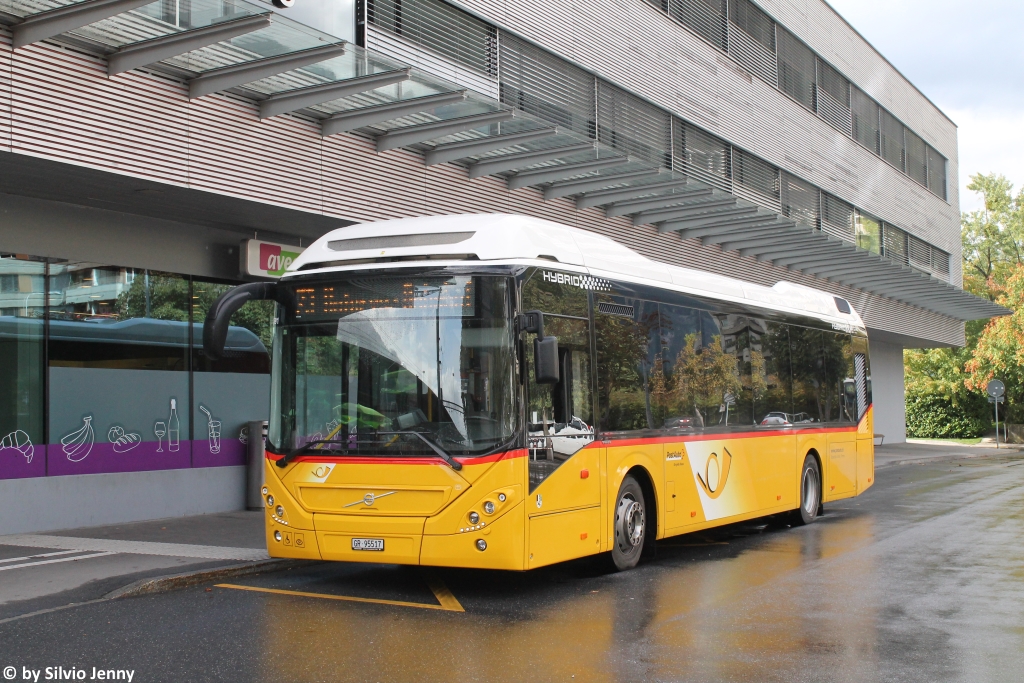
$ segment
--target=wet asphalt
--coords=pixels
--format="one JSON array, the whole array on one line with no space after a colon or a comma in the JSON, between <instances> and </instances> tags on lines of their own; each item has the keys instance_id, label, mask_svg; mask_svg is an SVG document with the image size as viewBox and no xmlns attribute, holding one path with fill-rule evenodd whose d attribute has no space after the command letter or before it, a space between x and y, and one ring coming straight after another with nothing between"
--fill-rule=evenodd
<instances>
[{"instance_id":1,"label":"wet asphalt","mask_svg":"<svg viewBox=\"0 0 1024 683\"><path fill-rule=\"evenodd\" d=\"M20 681L26 667L46 673L46 667L82 668L88 681L94 668L133 671L133 681L811 681L1024 681L1024 459L999 457L887 467L878 471L876 486L859 498L825 506L826 515L810 527L793 528L772 518L669 539L659 543L657 555L626 574L608 574L600 562L585 560L527 573L421 569L389 566L323 564L231 580L234 586L292 592L260 592L211 584L154 595L91 603L0 623L0 670L13 665ZM301 596L293 592L369 600L364 602ZM430 606L434 609L377 602L373 599Z\"/></svg>"}]
</instances>

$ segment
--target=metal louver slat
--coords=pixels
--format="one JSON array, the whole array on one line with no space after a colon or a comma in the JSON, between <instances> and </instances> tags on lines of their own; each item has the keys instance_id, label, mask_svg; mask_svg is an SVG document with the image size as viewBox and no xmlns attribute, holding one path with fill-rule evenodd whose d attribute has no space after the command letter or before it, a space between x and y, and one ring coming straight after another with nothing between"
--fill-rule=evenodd
<instances>
[{"instance_id":1,"label":"metal louver slat","mask_svg":"<svg viewBox=\"0 0 1024 683\"><path fill-rule=\"evenodd\" d=\"M502 102L545 120L591 138L596 136L594 117L595 107L595 89L593 76L534 46L502 31L500 42L500 98Z\"/></svg>"},{"instance_id":2,"label":"metal louver slat","mask_svg":"<svg viewBox=\"0 0 1024 683\"><path fill-rule=\"evenodd\" d=\"M926 145L922 139L910 130L905 130L906 154L906 171L909 176L921 184L927 186Z\"/></svg>"},{"instance_id":3,"label":"metal louver slat","mask_svg":"<svg viewBox=\"0 0 1024 683\"><path fill-rule=\"evenodd\" d=\"M781 212L780 189L780 173L778 169L757 157L734 147L732 151L733 165L733 191L737 196L747 199L761 207Z\"/></svg>"},{"instance_id":4,"label":"metal louver slat","mask_svg":"<svg viewBox=\"0 0 1024 683\"><path fill-rule=\"evenodd\" d=\"M675 128L674 137L675 152L673 156L674 170L685 175L689 178L726 191L732 191L732 172L730 146L724 141L676 118L673 123Z\"/></svg>"},{"instance_id":5,"label":"metal louver slat","mask_svg":"<svg viewBox=\"0 0 1024 683\"><path fill-rule=\"evenodd\" d=\"M926 242L912 235L908 235L909 249L908 248L909 264L913 267L927 271L931 269L932 260L931 255L931 246Z\"/></svg>"},{"instance_id":6,"label":"metal louver slat","mask_svg":"<svg viewBox=\"0 0 1024 683\"><path fill-rule=\"evenodd\" d=\"M905 170L904 159L904 129L903 124L885 109L880 108L880 153L882 157L901 170Z\"/></svg>"},{"instance_id":7,"label":"metal louver slat","mask_svg":"<svg viewBox=\"0 0 1024 683\"><path fill-rule=\"evenodd\" d=\"M927 145L928 187L933 193L944 200L947 199L946 159L933 148Z\"/></svg>"},{"instance_id":8,"label":"metal louver slat","mask_svg":"<svg viewBox=\"0 0 1024 683\"><path fill-rule=\"evenodd\" d=\"M730 0L729 5L729 24L728 53L748 70L773 85L778 85L778 68L776 52L775 22L766 14L748 0Z\"/></svg>"},{"instance_id":9,"label":"metal louver slat","mask_svg":"<svg viewBox=\"0 0 1024 683\"><path fill-rule=\"evenodd\" d=\"M603 81L598 81L598 141L611 147L659 166L671 167L671 118L669 114L618 88Z\"/></svg>"},{"instance_id":10,"label":"metal louver slat","mask_svg":"<svg viewBox=\"0 0 1024 683\"><path fill-rule=\"evenodd\" d=\"M740 28L749 36L770 52L774 52L776 47L775 28L775 22L764 12L748 0L729 0L729 18L731 23Z\"/></svg>"},{"instance_id":11,"label":"metal louver slat","mask_svg":"<svg viewBox=\"0 0 1024 683\"><path fill-rule=\"evenodd\" d=\"M779 87L786 93L811 110L815 111L815 55L807 46L786 30L777 26Z\"/></svg>"},{"instance_id":12,"label":"metal louver slat","mask_svg":"<svg viewBox=\"0 0 1024 683\"><path fill-rule=\"evenodd\" d=\"M825 232L846 241L850 242L854 241L854 207L828 193L822 193L821 229Z\"/></svg>"},{"instance_id":13,"label":"metal louver slat","mask_svg":"<svg viewBox=\"0 0 1024 683\"><path fill-rule=\"evenodd\" d=\"M816 229L819 229L820 209L820 191L814 186L787 173L782 173L782 212L797 223Z\"/></svg>"},{"instance_id":14,"label":"metal louver slat","mask_svg":"<svg viewBox=\"0 0 1024 683\"><path fill-rule=\"evenodd\" d=\"M496 28L439 0L367 0L367 18L370 24L399 36L407 41L427 47L444 56L491 76L497 73Z\"/></svg>"},{"instance_id":15,"label":"metal louver slat","mask_svg":"<svg viewBox=\"0 0 1024 683\"><path fill-rule=\"evenodd\" d=\"M867 148L877 154L879 153L879 105L871 98L854 85L851 89L851 102L853 133L854 139Z\"/></svg>"},{"instance_id":16,"label":"metal louver slat","mask_svg":"<svg viewBox=\"0 0 1024 683\"><path fill-rule=\"evenodd\" d=\"M817 63L817 108L819 116L831 125L847 135L852 135L852 114L850 106L850 82L829 64L818 58Z\"/></svg>"},{"instance_id":17,"label":"metal louver slat","mask_svg":"<svg viewBox=\"0 0 1024 683\"><path fill-rule=\"evenodd\" d=\"M902 230L887 223L883 225L883 254L891 260L902 265L907 265L908 261L908 257L907 234Z\"/></svg>"},{"instance_id":18,"label":"metal louver slat","mask_svg":"<svg viewBox=\"0 0 1024 683\"><path fill-rule=\"evenodd\" d=\"M728 45L727 39L726 0L668 0L668 13L677 20L721 50L726 50Z\"/></svg>"},{"instance_id":19,"label":"metal louver slat","mask_svg":"<svg viewBox=\"0 0 1024 683\"><path fill-rule=\"evenodd\" d=\"M729 55L750 72L773 86L778 86L778 70L777 57L774 51L768 49L741 29L730 23L729 38Z\"/></svg>"}]
</instances>

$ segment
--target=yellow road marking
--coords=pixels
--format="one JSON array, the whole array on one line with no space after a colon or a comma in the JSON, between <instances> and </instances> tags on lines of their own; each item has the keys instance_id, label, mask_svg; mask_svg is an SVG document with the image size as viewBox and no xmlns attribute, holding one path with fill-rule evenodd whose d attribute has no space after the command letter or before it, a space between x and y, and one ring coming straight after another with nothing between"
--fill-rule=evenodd
<instances>
[{"instance_id":1,"label":"yellow road marking","mask_svg":"<svg viewBox=\"0 0 1024 683\"><path fill-rule=\"evenodd\" d=\"M430 577L426 580L428 585L443 608L448 611L464 612L465 610L453 594L441 580L435 577Z\"/></svg>"},{"instance_id":2,"label":"yellow road marking","mask_svg":"<svg viewBox=\"0 0 1024 683\"><path fill-rule=\"evenodd\" d=\"M465 610L446 586L438 580L432 579L428 584L441 604L435 605L413 602L345 596L249 586L230 584L217 584L215 587L256 592L312 598L365 603L369 603L447 611L465 612Z\"/></svg>"}]
</instances>

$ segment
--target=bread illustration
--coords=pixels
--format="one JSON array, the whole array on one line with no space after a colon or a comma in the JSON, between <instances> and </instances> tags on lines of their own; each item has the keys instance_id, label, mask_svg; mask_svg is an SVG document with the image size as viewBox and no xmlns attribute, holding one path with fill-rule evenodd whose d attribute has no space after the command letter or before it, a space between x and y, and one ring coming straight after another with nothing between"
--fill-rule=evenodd
<instances>
[{"instance_id":1,"label":"bread illustration","mask_svg":"<svg viewBox=\"0 0 1024 683\"><path fill-rule=\"evenodd\" d=\"M108 432L108 440L112 443L114 452L119 454L127 452L138 446L141 442L141 435L137 433L125 433L122 427L115 425Z\"/></svg>"}]
</instances>

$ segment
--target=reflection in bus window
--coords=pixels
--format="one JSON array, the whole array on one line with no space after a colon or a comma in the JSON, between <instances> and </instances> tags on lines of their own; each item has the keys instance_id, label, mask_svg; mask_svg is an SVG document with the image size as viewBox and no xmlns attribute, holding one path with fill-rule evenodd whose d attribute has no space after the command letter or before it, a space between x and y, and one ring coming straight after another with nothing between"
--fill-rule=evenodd
<instances>
[{"instance_id":1,"label":"reflection in bus window","mask_svg":"<svg viewBox=\"0 0 1024 683\"><path fill-rule=\"evenodd\" d=\"M651 377L660 356L660 330L658 304L638 300L602 294L595 296L595 317L598 371L598 394L602 431L618 432L658 428L650 399Z\"/></svg>"},{"instance_id":2,"label":"reflection in bus window","mask_svg":"<svg viewBox=\"0 0 1024 683\"><path fill-rule=\"evenodd\" d=\"M764 333L752 340L752 375L762 378L763 392L754 396L754 417L758 424L764 426L791 424L790 416L793 411L788 326L776 323L766 322L764 326Z\"/></svg>"},{"instance_id":3,"label":"reflection in bus window","mask_svg":"<svg viewBox=\"0 0 1024 683\"><path fill-rule=\"evenodd\" d=\"M531 491L564 462L594 439L591 386L592 388L589 326L586 320L545 316L545 335L558 337L560 382L553 385L538 385L531 369L527 374L527 415L530 452L529 471ZM533 342L525 344L527 367L532 369L534 361Z\"/></svg>"},{"instance_id":4,"label":"reflection in bus window","mask_svg":"<svg viewBox=\"0 0 1024 683\"><path fill-rule=\"evenodd\" d=\"M817 423L824 421L826 415L824 395L825 367L823 353L822 331L796 326L789 327L793 383L794 424Z\"/></svg>"},{"instance_id":5,"label":"reflection in bus window","mask_svg":"<svg viewBox=\"0 0 1024 683\"><path fill-rule=\"evenodd\" d=\"M825 403L829 422L857 423L857 402L854 361L850 335L824 332L824 347L827 376Z\"/></svg>"}]
</instances>

